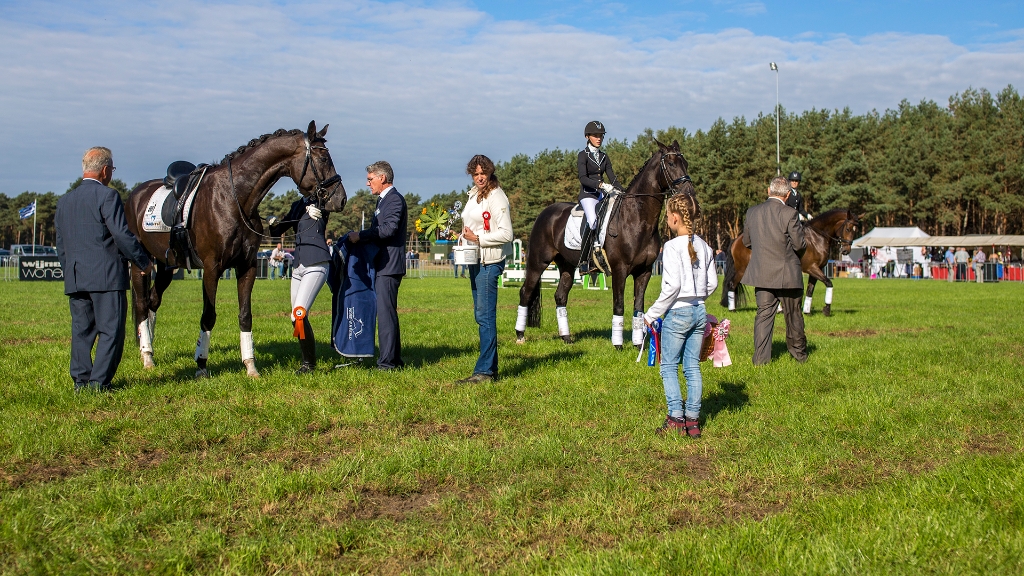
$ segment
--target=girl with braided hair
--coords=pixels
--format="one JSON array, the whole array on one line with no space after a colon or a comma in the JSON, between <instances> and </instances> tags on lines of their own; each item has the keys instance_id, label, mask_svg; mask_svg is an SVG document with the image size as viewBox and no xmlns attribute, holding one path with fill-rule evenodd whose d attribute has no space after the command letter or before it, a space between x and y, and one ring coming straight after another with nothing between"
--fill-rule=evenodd
<instances>
[{"instance_id":1,"label":"girl with braided hair","mask_svg":"<svg viewBox=\"0 0 1024 576\"><path fill-rule=\"evenodd\" d=\"M704 240L694 234L695 222L700 216L700 208L695 196L690 194L676 194L667 201L667 224L674 237L663 246L663 276L659 298L644 315L644 321L649 326L659 317L664 316L661 335L661 375L669 413L657 433L662 434L670 431L687 434L690 438L700 438L701 432L698 421L702 394L702 380L699 362L707 316L705 301L718 287L718 279L714 261L714 252ZM679 363L682 363L687 385L687 395L684 409L678 374Z\"/></svg>"}]
</instances>

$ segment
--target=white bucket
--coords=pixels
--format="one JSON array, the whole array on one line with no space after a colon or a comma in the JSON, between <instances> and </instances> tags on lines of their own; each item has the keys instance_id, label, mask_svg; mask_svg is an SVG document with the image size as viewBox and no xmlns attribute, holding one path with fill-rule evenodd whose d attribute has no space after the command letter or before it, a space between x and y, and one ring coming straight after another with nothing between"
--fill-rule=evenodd
<instances>
[{"instance_id":1,"label":"white bucket","mask_svg":"<svg viewBox=\"0 0 1024 576\"><path fill-rule=\"evenodd\" d=\"M454 263L457 265L474 265L479 263L479 249L478 245L472 244L464 244L464 240L460 238L458 244L453 248L454 256Z\"/></svg>"}]
</instances>

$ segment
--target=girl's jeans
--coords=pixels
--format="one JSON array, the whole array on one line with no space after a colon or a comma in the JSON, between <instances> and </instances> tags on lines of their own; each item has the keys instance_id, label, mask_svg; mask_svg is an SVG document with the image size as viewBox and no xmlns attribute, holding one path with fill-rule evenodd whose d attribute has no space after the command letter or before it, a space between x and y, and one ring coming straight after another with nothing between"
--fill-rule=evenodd
<instances>
[{"instance_id":1,"label":"girl's jeans","mask_svg":"<svg viewBox=\"0 0 1024 576\"><path fill-rule=\"evenodd\" d=\"M702 379L699 362L707 316L705 304L670 309L664 319L661 336L661 355L662 359L660 368L669 415L675 418L697 419L700 411L702 391ZM683 400L681 394L678 371L681 360L687 384L687 394L684 414Z\"/></svg>"}]
</instances>

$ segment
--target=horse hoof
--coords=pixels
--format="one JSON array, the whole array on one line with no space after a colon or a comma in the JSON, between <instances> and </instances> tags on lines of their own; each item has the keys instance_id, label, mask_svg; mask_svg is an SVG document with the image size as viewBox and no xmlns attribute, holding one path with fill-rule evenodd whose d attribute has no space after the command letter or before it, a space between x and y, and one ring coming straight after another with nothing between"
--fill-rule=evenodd
<instances>
[{"instance_id":1,"label":"horse hoof","mask_svg":"<svg viewBox=\"0 0 1024 576\"><path fill-rule=\"evenodd\" d=\"M527 342L526 341L525 337L517 337L515 341L517 345L518 344L524 344Z\"/></svg>"},{"instance_id":2,"label":"horse hoof","mask_svg":"<svg viewBox=\"0 0 1024 576\"><path fill-rule=\"evenodd\" d=\"M146 352L141 355L144 370L151 370L155 368L155 364L153 360L153 356L151 352Z\"/></svg>"},{"instance_id":3,"label":"horse hoof","mask_svg":"<svg viewBox=\"0 0 1024 576\"><path fill-rule=\"evenodd\" d=\"M562 335L561 338L565 344L571 344L574 342L574 338L570 335Z\"/></svg>"},{"instance_id":4,"label":"horse hoof","mask_svg":"<svg viewBox=\"0 0 1024 576\"><path fill-rule=\"evenodd\" d=\"M622 345L614 345L615 349L618 351L622 351L623 347Z\"/></svg>"},{"instance_id":5,"label":"horse hoof","mask_svg":"<svg viewBox=\"0 0 1024 576\"><path fill-rule=\"evenodd\" d=\"M208 369L205 368L197 369L197 370L195 375L196 379L205 379L209 378L209 374Z\"/></svg>"},{"instance_id":6,"label":"horse hoof","mask_svg":"<svg viewBox=\"0 0 1024 576\"><path fill-rule=\"evenodd\" d=\"M261 377L257 369L256 370L254 359L247 359L242 361L246 368L247 376L255 379Z\"/></svg>"},{"instance_id":7,"label":"horse hoof","mask_svg":"<svg viewBox=\"0 0 1024 576\"><path fill-rule=\"evenodd\" d=\"M825 307L823 310L823 315L827 317L830 317L831 315L830 307Z\"/></svg>"}]
</instances>

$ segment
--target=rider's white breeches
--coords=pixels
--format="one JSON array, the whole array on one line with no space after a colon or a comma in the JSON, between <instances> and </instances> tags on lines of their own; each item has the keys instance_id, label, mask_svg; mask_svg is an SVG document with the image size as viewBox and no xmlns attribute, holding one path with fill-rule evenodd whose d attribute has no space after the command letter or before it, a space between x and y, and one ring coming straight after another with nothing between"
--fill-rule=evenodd
<instances>
[{"instance_id":1,"label":"rider's white breeches","mask_svg":"<svg viewBox=\"0 0 1024 576\"><path fill-rule=\"evenodd\" d=\"M599 203L599 199L590 198L588 197L580 200L580 203L588 223L591 229L595 228L597 222L596 207Z\"/></svg>"},{"instance_id":2,"label":"rider's white breeches","mask_svg":"<svg viewBox=\"0 0 1024 576\"><path fill-rule=\"evenodd\" d=\"M328 267L327 261L308 266L300 265L293 269L291 280L291 320L294 321L294 311L296 307L303 307L307 312L307 316L315 299L326 280Z\"/></svg>"}]
</instances>

